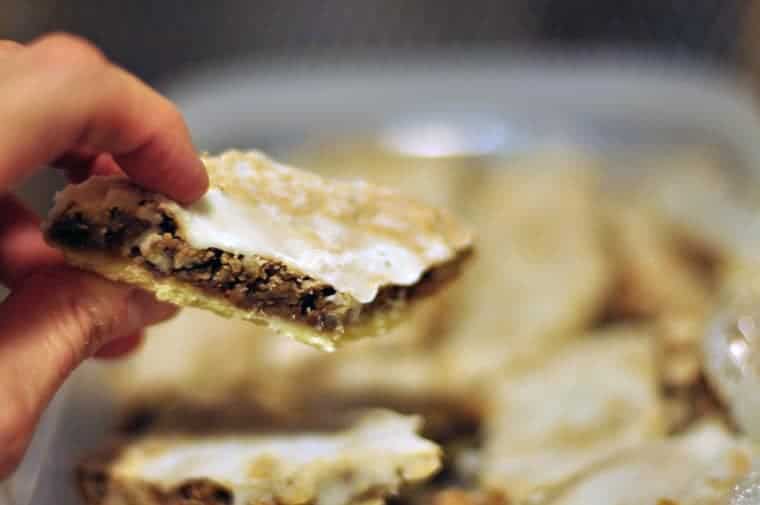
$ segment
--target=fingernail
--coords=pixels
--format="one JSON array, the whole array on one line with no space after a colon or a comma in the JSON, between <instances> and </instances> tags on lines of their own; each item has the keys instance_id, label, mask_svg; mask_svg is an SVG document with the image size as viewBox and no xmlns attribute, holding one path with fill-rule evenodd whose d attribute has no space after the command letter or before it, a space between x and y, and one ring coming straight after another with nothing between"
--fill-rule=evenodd
<instances>
[{"instance_id":1,"label":"fingernail","mask_svg":"<svg viewBox=\"0 0 760 505\"><path fill-rule=\"evenodd\" d=\"M206 168L201 159L194 155L192 159L191 157L187 166L186 174L191 174L191 177L186 177L181 180L185 187L182 192L186 197L184 203L191 203L202 197L208 189L209 185L209 180Z\"/></svg>"}]
</instances>

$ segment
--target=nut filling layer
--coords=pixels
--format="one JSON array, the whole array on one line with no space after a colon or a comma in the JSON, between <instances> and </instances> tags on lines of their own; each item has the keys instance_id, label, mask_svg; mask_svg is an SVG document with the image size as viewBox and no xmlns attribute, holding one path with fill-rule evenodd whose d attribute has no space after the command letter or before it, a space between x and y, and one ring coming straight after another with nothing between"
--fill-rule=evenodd
<instances>
[{"instance_id":1,"label":"nut filling layer","mask_svg":"<svg viewBox=\"0 0 760 505\"><path fill-rule=\"evenodd\" d=\"M89 250L108 253L124 258L142 266L158 277L171 277L191 285L213 295L221 295L238 308L305 324L319 331L340 332L348 325L361 323L375 312L393 310L402 307L406 301L430 294L457 274L464 256L440 267L427 270L416 284L409 286L390 285L382 287L373 301L363 305L348 295L336 292L335 288L291 269L285 264L255 255L232 254L215 248L198 249L192 247L178 235L178 225L173 218L160 210L156 201L142 199L138 209L127 211L114 206L107 212L92 214L84 212L73 203L52 222L46 234L53 242L73 250Z\"/></svg>"}]
</instances>

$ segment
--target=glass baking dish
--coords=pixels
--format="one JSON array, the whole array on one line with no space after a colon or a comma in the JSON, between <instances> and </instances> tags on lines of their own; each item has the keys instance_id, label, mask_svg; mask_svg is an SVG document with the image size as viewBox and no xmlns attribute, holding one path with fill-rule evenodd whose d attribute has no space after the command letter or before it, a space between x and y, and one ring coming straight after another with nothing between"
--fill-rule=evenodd
<instances>
[{"instance_id":1,"label":"glass baking dish","mask_svg":"<svg viewBox=\"0 0 760 505\"><path fill-rule=\"evenodd\" d=\"M546 53L511 55L508 51L419 52L412 54L376 54L369 58L349 60L318 59L238 63L205 69L169 82L162 89L182 107L199 148L212 151L230 147L256 147L276 155L306 139L363 134L378 136L394 148L425 156L469 155L476 156L500 155L557 143L577 144L606 152L651 150L687 144L717 145L734 163L730 166L743 176L755 177L760 163L760 122L755 115L751 95L740 80L727 72L686 62L662 61L648 57L618 54L586 56ZM101 374L108 373L107 366L89 362L73 375L48 410L22 466L0 494L9 505L73 505L81 502L73 485L72 470L82 452L95 447L109 432L114 419L110 392ZM40 191L28 190L23 193L38 210L46 207L52 185L48 180Z\"/></svg>"}]
</instances>

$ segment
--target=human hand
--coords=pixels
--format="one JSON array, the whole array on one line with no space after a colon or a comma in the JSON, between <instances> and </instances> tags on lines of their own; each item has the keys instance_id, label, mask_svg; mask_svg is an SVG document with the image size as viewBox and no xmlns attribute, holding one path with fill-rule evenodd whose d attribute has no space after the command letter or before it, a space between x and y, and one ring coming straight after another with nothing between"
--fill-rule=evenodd
<instances>
[{"instance_id":1,"label":"human hand","mask_svg":"<svg viewBox=\"0 0 760 505\"><path fill-rule=\"evenodd\" d=\"M43 410L69 373L91 355L117 356L135 345L142 328L173 316L175 307L157 302L149 293L116 283L64 266L60 253L45 245L39 229L39 220L9 192L13 187L45 165L63 166L71 177L78 180L94 173L124 173L139 184L187 204L200 197L209 186L205 170L192 145L186 125L175 106L134 77L112 64L89 43L68 35L50 35L24 46L8 41L0 41L0 282L11 288L11 295L0 305L0 478L11 472L20 461Z\"/></svg>"}]
</instances>

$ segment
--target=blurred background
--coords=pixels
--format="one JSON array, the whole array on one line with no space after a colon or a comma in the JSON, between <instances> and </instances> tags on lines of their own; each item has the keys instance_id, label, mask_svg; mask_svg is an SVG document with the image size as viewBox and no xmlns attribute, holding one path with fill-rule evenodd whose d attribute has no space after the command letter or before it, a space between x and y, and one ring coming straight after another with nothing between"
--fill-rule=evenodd
<instances>
[{"instance_id":1,"label":"blurred background","mask_svg":"<svg viewBox=\"0 0 760 505\"><path fill-rule=\"evenodd\" d=\"M752 24L750 10L759 0L389 0L122 0L0 0L0 37L26 41L48 31L63 30L91 39L112 59L160 89L175 92L201 147L268 146L263 135L276 131L314 133L345 122L352 129L373 119L394 121L421 110L420 123L426 127L429 112L449 111L451 103L489 114L486 123L471 127L455 113L446 128L421 129L423 139L410 135L418 146L441 140L464 146L498 137L498 146L511 145L514 123L524 127L543 113L545 126L578 127L590 116L607 120L589 125L623 142L661 140L663 131L691 138L692 129L699 129L699 139L732 141L738 157L760 167L760 147L753 105L731 85L726 89L698 74L685 74L674 80L649 81L645 78L657 73L649 62L691 61L718 69L719 76L739 75L752 61L746 48L760 46L760 26L760 17ZM56 410L52 408L14 485L18 503L76 503L59 497L60 489L69 482L71 462L47 461L43 481L50 486L31 499L42 459L48 460L47 438L65 448L80 442L84 435L52 437ZM576 64L577 59L531 59L540 65L523 74L528 65L506 69L513 54L534 55L544 51L588 55L612 51L644 54L645 66L627 68L626 58L613 59L612 73ZM429 48L496 48L479 61L476 52L464 51L433 73L422 64L392 67L389 73L371 57L376 50L391 60L410 49ZM21 189L22 195L40 211L48 206L53 192L63 182L54 171L46 171ZM350 56L366 65L322 68L319 74L294 62L325 54ZM227 65L229 69L244 60L237 72L215 74L177 92L176 82L209 65ZM277 67L268 77L258 64L276 60L286 63ZM61 423L76 431L80 423ZM493 129L490 113L497 118Z\"/></svg>"},{"instance_id":2,"label":"blurred background","mask_svg":"<svg viewBox=\"0 0 760 505\"><path fill-rule=\"evenodd\" d=\"M184 0L105 2L90 0L0 0L0 33L2 37L25 41L49 30L65 30L86 36L104 49L111 58L154 84L169 79L176 73L201 64L248 57L265 58L274 53L299 54L306 52L440 46L570 47L586 50L610 48L650 51L733 66L742 63L741 25L750 0L320 0L234 0L218 1Z\"/></svg>"}]
</instances>

